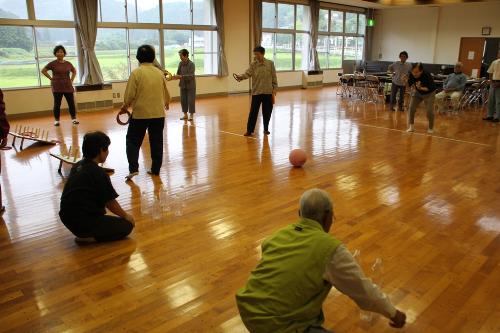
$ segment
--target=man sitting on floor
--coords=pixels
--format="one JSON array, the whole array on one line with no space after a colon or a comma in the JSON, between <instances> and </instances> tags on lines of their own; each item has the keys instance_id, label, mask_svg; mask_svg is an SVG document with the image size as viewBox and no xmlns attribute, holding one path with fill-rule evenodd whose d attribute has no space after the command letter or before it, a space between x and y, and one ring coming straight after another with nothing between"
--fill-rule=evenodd
<instances>
[{"instance_id":1,"label":"man sitting on floor","mask_svg":"<svg viewBox=\"0 0 500 333\"><path fill-rule=\"evenodd\" d=\"M435 101L437 105L439 114L443 111L445 99L449 97L451 98L451 102L454 112L458 111L460 99L464 90L466 85L467 79L466 75L462 73L462 68L463 66L461 62L457 62L454 67L454 73L450 74L445 80L443 84L443 90L435 96Z\"/></svg>"},{"instance_id":2,"label":"man sitting on floor","mask_svg":"<svg viewBox=\"0 0 500 333\"><path fill-rule=\"evenodd\" d=\"M327 192L317 189L312 189L305 192L300 199L299 221L280 230L265 240L262 245L262 260L252 272L246 286L238 291L236 297L238 308L244 324L251 333L305 332L310 333L331 332L321 327L324 321L322 306L332 286L353 299L362 309L379 313L390 319L393 327L400 328L405 325L406 315L395 309L386 295L380 291L378 287L365 277L361 269L351 254L342 243L328 234L334 219L332 202Z\"/></svg>"},{"instance_id":3,"label":"man sitting on floor","mask_svg":"<svg viewBox=\"0 0 500 333\"><path fill-rule=\"evenodd\" d=\"M110 177L106 173L98 164L105 162L109 153L108 148L111 142L106 134L97 131L88 133L84 136L82 148L83 159L73 166L63 191L61 199L59 215L63 223L76 237L77 242L111 241L124 238L130 234L135 224L134 218L123 210L116 200L118 196L111 183ZM106 208L112 212L118 216L106 215Z\"/></svg>"}]
</instances>

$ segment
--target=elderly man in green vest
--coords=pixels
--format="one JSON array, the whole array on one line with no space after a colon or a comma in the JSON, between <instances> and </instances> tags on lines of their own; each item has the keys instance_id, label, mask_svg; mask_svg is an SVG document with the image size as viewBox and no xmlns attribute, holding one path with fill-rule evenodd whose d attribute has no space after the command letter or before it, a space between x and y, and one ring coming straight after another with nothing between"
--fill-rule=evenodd
<instances>
[{"instance_id":1,"label":"elderly man in green vest","mask_svg":"<svg viewBox=\"0 0 500 333\"><path fill-rule=\"evenodd\" d=\"M244 324L251 333L304 333L330 332L322 327L324 320L322 305L332 286L351 298L364 310L376 312L390 319L390 325L398 329L405 325L406 315L394 307L386 295L364 275L361 269L351 254L341 242L328 234L334 219L333 206L330 196L324 190L312 189L305 192L300 199L299 221L280 230L265 240L262 245L262 260L252 272L246 286L238 291L236 297L238 308Z\"/></svg>"}]
</instances>

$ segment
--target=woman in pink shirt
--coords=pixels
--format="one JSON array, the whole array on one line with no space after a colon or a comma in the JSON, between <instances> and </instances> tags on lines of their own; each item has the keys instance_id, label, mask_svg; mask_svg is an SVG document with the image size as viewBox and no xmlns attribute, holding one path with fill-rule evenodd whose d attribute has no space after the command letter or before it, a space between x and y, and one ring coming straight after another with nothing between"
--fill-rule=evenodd
<instances>
[{"instance_id":1,"label":"woman in pink shirt","mask_svg":"<svg viewBox=\"0 0 500 333\"><path fill-rule=\"evenodd\" d=\"M54 99L54 105L53 109L55 121L54 125L59 127L60 109L63 95L65 97L68 104L70 114L74 125L80 124L76 118L76 111L74 99L74 93L73 82L76 76L76 70L72 64L64 59L67 53L65 49L62 45L57 45L54 49L53 53L57 59L46 65L41 72L51 81L51 86ZM47 72L52 71L52 76Z\"/></svg>"}]
</instances>

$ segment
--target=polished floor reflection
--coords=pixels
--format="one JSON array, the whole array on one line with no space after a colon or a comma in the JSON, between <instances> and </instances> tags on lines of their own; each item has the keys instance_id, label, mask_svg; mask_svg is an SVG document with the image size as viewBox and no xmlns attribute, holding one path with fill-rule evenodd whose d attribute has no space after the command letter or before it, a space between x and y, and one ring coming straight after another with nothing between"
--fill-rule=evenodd
<instances>
[{"instance_id":1,"label":"polished floor reflection","mask_svg":"<svg viewBox=\"0 0 500 333\"><path fill-rule=\"evenodd\" d=\"M6 211L0 224L0 331L35 332L245 332L235 306L234 295L258 260L260 253L259 246L263 238L296 218L299 195L307 188L320 187L330 192L334 198L337 221L331 231L352 250L360 249L362 265L366 267L378 256L384 261L383 287L397 306L408 312L409 322L405 332L500 332L500 320L500 125L481 121L482 111L470 111L457 115L437 115L434 136L425 135L426 121L423 110L418 112L415 134L405 133L405 114L388 112L380 106L340 100L334 87L317 90L292 90L279 93L268 138L263 136L260 123L255 138L243 138L250 99L247 95L200 99L194 125L179 121L180 106L175 102L168 115L165 132L164 165L159 178L153 179L145 173L150 163L147 141L141 156L141 173L132 184L126 184L125 128L115 124L115 111L82 113L80 127L71 127L66 115L60 128L53 129L49 116L13 121L11 125L24 124L51 130L50 136L62 141L60 146L50 147L26 144L23 151L2 151L2 190ZM80 145L84 133L89 130L103 130L110 135L112 142L107 165L117 170L112 177L121 204L136 216L137 227L129 239L114 243L81 247L75 244L72 236L59 222L57 212L64 179L57 173L58 163L48 153ZM333 289L325 305L326 326L338 332L393 332L385 320L379 318L370 325L360 322L357 307L348 299ZM163 187L181 199L158 221L140 213L140 196L143 191L152 199ZM298 147L305 149L310 157L303 169L292 169L288 162L288 151Z\"/></svg>"}]
</instances>

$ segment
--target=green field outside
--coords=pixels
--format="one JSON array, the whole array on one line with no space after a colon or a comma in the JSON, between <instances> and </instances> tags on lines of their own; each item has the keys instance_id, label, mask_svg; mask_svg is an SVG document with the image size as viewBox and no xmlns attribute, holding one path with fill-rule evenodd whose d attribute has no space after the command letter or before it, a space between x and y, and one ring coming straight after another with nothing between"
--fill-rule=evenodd
<instances>
[{"instance_id":1,"label":"green field outside","mask_svg":"<svg viewBox=\"0 0 500 333\"><path fill-rule=\"evenodd\" d=\"M38 77L37 68L34 63L34 56L27 52L17 52L18 49L10 49L5 52L6 49L0 49L0 88L6 88L38 86ZM106 51L96 51L105 81L122 80L126 80L128 76L127 50L106 50ZM165 49L165 68L175 75L179 61L177 49ZM277 53L275 60L276 70L292 70L292 53ZM196 69L196 74L201 75L206 73L204 66L205 56L194 54ZM341 55L331 55L329 61L329 68L341 68ZM327 55L320 52L319 58L322 69L327 66ZM302 56L300 52L296 52L296 70L300 70ZM67 59L77 66L77 59L72 56ZM43 59L40 64L41 68L52 59ZM49 85L48 80L42 76L42 85ZM132 69L138 65L133 57ZM42 51L45 55L49 50L47 49ZM216 63L214 70L216 72Z\"/></svg>"}]
</instances>

